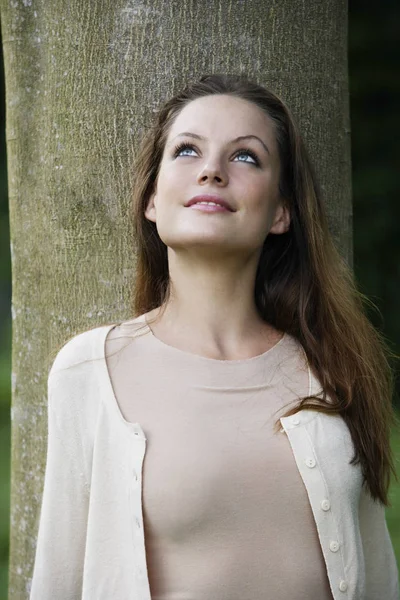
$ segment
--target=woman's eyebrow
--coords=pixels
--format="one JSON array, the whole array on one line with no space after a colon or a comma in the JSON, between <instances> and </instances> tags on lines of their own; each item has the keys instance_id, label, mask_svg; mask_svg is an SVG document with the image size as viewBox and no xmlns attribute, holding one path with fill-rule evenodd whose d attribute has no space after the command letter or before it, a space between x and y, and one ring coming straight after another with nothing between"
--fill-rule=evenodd
<instances>
[{"instance_id":1,"label":"woman's eyebrow","mask_svg":"<svg viewBox=\"0 0 400 600\"><path fill-rule=\"evenodd\" d=\"M266 145L258 136L254 135L243 135L245 136L240 136L232 140L232 144L233 143L246 139L255 139L259 141L263 146L267 153L270 154L268 147ZM194 133L190 132L183 132L174 137L173 140L177 137L190 137L201 140L207 139L204 137Z\"/></svg>"}]
</instances>

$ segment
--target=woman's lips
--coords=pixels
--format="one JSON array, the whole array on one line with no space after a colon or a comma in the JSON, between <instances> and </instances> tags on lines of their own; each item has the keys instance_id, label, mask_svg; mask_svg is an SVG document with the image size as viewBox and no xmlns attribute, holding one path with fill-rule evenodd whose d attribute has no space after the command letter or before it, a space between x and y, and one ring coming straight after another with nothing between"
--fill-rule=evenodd
<instances>
[{"instance_id":1,"label":"woman's lips","mask_svg":"<svg viewBox=\"0 0 400 600\"><path fill-rule=\"evenodd\" d=\"M232 211L230 211L224 207L220 205L211 205L201 204L197 203L190 206L189 208L202 211L205 212L224 212L228 213Z\"/></svg>"},{"instance_id":2,"label":"woman's lips","mask_svg":"<svg viewBox=\"0 0 400 600\"><path fill-rule=\"evenodd\" d=\"M205 202L206 206L209 202L223 207L227 210L231 212L236 212L227 200L217 195L209 194L200 194L192 197L185 205L186 207L190 207L196 204Z\"/></svg>"}]
</instances>

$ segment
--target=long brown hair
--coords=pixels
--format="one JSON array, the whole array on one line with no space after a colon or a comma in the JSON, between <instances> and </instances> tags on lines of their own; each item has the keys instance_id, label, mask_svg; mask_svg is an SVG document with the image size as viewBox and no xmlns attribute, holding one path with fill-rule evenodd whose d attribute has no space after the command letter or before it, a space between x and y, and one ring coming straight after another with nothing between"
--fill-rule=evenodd
<instances>
[{"instance_id":1,"label":"long brown hair","mask_svg":"<svg viewBox=\"0 0 400 600\"><path fill-rule=\"evenodd\" d=\"M273 93L242 76L213 74L204 76L189 85L162 106L141 145L135 165L135 183L132 207L133 231L137 262L136 278L132 299L132 311L134 318L166 304L170 293L167 248L158 235L155 223L143 216L157 178L168 133L174 120L185 105L197 98L214 94L229 94L252 102L266 112L274 124L281 165L280 195L289 201L291 220L290 229L285 233L266 237L260 257L256 275L254 294L257 309L264 320L279 330L287 332L296 338L304 348L310 366L323 388L323 398L307 396L282 416L288 416L304 408L342 416L350 431L355 449L351 464L361 463L363 476L372 497L391 507L388 496L391 473L397 478L390 442L391 425L398 425L392 403L394 380L389 361L392 356L381 333L374 328L364 313L364 303L373 304L356 287L352 273L333 243L316 178L300 133L289 110L282 100ZM274 428L281 427L278 419Z\"/></svg>"}]
</instances>

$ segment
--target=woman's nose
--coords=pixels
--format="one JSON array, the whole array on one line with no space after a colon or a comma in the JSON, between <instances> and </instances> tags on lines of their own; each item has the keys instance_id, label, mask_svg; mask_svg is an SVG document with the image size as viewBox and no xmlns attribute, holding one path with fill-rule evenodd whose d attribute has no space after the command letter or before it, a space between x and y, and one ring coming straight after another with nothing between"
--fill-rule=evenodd
<instances>
[{"instance_id":1,"label":"woman's nose","mask_svg":"<svg viewBox=\"0 0 400 600\"><path fill-rule=\"evenodd\" d=\"M228 178L226 173L218 162L214 162L208 161L201 170L198 175L198 182L200 183L215 182L219 184L226 184L228 179Z\"/></svg>"}]
</instances>

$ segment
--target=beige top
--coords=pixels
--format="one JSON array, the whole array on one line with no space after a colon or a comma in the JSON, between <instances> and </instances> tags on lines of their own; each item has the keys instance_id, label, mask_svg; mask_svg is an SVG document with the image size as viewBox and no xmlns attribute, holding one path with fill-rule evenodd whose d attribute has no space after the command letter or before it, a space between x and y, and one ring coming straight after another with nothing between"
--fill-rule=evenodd
<instances>
[{"instance_id":1,"label":"beige top","mask_svg":"<svg viewBox=\"0 0 400 600\"><path fill-rule=\"evenodd\" d=\"M156 338L149 326L135 319L111 329L107 337L106 348L107 364L115 396L125 420L140 423L147 437L147 448L143 468L143 513L147 565L152 600L253 600L261 598L308 600L313 597L323 600L332 600L327 571L306 489L296 465L291 447L284 431L274 434L273 423L282 413L283 405L309 393L309 373L304 353L299 343L287 334L267 352L249 359L228 361L207 358L177 349Z\"/></svg>"}]
</instances>

